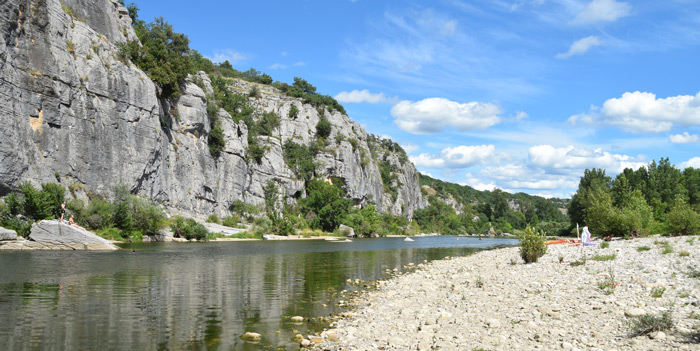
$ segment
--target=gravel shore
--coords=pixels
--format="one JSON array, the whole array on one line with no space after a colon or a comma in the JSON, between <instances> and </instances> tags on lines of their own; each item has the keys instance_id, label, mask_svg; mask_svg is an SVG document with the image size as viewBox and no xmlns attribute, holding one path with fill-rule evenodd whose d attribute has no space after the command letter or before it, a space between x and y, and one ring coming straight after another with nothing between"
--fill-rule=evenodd
<instances>
[{"instance_id":1,"label":"gravel shore","mask_svg":"<svg viewBox=\"0 0 700 351\"><path fill-rule=\"evenodd\" d=\"M700 269L700 237L655 237L609 242L609 248L573 246L566 244L550 245L546 254L533 264L524 264L516 247L481 252L467 257L453 258L419 265L415 272L403 274L381 283L378 290L367 292L357 303L357 308L335 323L324 335L332 335L333 342L327 340L315 346L321 350L700 350L700 345L691 341L690 333L697 331L700 324L700 278L690 272ZM639 336L632 336L631 321L645 314L659 316L665 312L670 313L675 325L671 329Z\"/></svg>"}]
</instances>

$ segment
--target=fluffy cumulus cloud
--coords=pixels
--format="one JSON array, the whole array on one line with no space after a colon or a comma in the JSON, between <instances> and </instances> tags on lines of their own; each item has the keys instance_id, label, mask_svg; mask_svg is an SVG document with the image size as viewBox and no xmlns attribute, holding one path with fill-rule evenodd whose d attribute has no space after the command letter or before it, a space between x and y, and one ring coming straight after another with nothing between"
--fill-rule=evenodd
<instances>
[{"instance_id":1,"label":"fluffy cumulus cloud","mask_svg":"<svg viewBox=\"0 0 700 351\"><path fill-rule=\"evenodd\" d=\"M690 135L687 131L682 134L674 135L670 135L669 138L672 143L676 143L680 144L687 143L696 143L700 142L700 135Z\"/></svg>"},{"instance_id":2,"label":"fluffy cumulus cloud","mask_svg":"<svg viewBox=\"0 0 700 351\"><path fill-rule=\"evenodd\" d=\"M577 55L581 55L585 53L593 47L601 45L601 42L597 36L588 36L577 41L572 44L569 49L567 53L560 53L555 56L559 59L565 59Z\"/></svg>"},{"instance_id":3,"label":"fluffy cumulus cloud","mask_svg":"<svg viewBox=\"0 0 700 351\"><path fill-rule=\"evenodd\" d=\"M432 155L424 153L417 156L410 157L410 159L417 167L434 168L468 168L477 165L486 163L494 158L495 154L495 149L494 145L479 145L477 146L465 146L449 147L442 150L439 155Z\"/></svg>"},{"instance_id":4,"label":"fluffy cumulus cloud","mask_svg":"<svg viewBox=\"0 0 700 351\"><path fill-rule=\"evenodd\" d=\"M700 125L700 93L694 96L686 95L675 96L666 98L658 98L652 93L635 91L625 93L619 98L613 98L606 101L601 110L602 119L607 123L629 132L668 132L674 125L689 126Z\"/></svg>"},{"instance_id":5,"label":"fluffy cumulus cloud","mask_svg":"<svg viewBox=\"0 0 700 351\"><path fill-rule=\"evenodd\" d=\"M574 24L585 24L605 22L613 22L623 17L628 16L631 12L631 5L625 2L620 2L613 0L593 0L580 12L578 14L573 21Z\"/></svg>"},{"instance_id":6,"label":"fluffy cumulus cloud","mask_svg":"<svg viewBox=\"0 0 700 351\"><path fill-rule=\"evenodd\" d=\"M571 189L576 188L578 184L578 177L574 176L566 176L550 174L546 173L544 169L529 167L523 164L509 164L496 167L486 167L478 173L483 178L494 180L508 188L518 189L541 190L548 190Z\"/></svg>"},{"instance_id":7,"label":"fluffy cumulus cloud","mask_svg":"<svg viewBox=\"0 0 700 351\"><path fill-rule=\"evenodd\" d=\"M389 103L396 102L397 98L388 98L382 93L378 93L374 94L369 92L369 90L365 89L363 90L354 90L350 92L342 92L336 95L335 99L343 103L360 103L364 102L373 103L380 103L384 102Z\"/></svg>"},{"instance_id":8,"label":"fluffy cumulus cloud","mask_svg":"<svg viewBox=\"0 0 700 351\"><path fill-rule=\"evenodd\" d=\"M654 93L636 91L624 93L620 98L613 98L606 100L599 112L592 108L590 112L572 116L567 120L573 124L581 123L586 124L604 124L619 128L627 132L640 133L650 133L667 132L677 125L683 127L700 126L700 93L694 96L690 95L681 95L658 99ZM672 140L692 140L694 135L672 136Z\"/></svg>"},{"instance_id":9,"label":"fluffy cumulus cloud","mask_svg":"<svg viewBox=\"0 0 700 351\"><path fill-rule=\"evenodd\" d=\"M637 159L626 155L614 154L597 149L593 150L583 149L572 146L558 148L548 145L539 145L528 148L529 160L530 165L541 168L549 174L581 174L584 169L601 168L606 170L611 174L619 173L626 168L637 169L648 164L643 160Z\"/></svg>"},{"instance_id":10,"label":"fluffy cumulus cloud","mask_svg":"<svg viewBox=\"0 0 700 351\"><path fill-rule=\"evenodd\" d=\"M428 98L417 102L401 101L391 109L391 115L395 117L395 122L400 129L416 134L437 134L447 127L451 127L461 131L485 129L500 122L502 118L498 115L503 112L499 106L489 103L476 102L460 103L441 98Z\"/></svg>"},{"instance_id":11,"label":"fluffy cumulus cloud","mask_svg":"<svg viewBox=\"0 0 700 351\"><path fill-rule=\"evenodd\" d=\"M680 169L684 169L690 167L698 169L700 169L700 157L693 157L687 161L680 164L679 167Z\"/></svg>"}]
</instances>

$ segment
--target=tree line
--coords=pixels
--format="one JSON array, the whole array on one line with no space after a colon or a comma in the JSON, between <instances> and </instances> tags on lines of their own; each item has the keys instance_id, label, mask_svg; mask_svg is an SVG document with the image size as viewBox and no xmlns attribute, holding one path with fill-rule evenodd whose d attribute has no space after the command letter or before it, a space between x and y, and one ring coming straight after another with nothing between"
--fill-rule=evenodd
<instances>
[{"instance_id":1,"label":"tree line","mask_svg":"<svg viewBox=\"0 0 700 351\"><path fill-rule=\"evenodd\" d=\"M587 224L594 234L602 236L628 236L658 234L687 235L700 233L700 169L688 168L681 170L672 165L668 158L661 158L658 162L654 161L647 165L636 170L627 168L613 179L602 169L586 169L580 180L578 188L568 208L571 229L578 224Z\"/></svg>"}]
</instances>

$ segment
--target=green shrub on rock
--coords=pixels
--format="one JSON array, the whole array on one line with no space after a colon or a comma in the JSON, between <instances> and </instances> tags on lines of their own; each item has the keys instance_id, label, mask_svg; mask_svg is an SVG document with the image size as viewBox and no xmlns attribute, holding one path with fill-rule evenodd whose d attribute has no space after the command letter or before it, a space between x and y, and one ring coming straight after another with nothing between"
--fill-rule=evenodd
<instances>
[{"instance_id":1,"label":"green shrub on rock","mask_svg":"<svg viewBox=\"0 0 700 351\"><path fill-rule=\"evenodd\" d=\"M520 236L520 255L526 263L533 263L535 262L546 253L547 247L544 235L538 232L528 225L524 232Z\"/></svg>"}]
</instances>

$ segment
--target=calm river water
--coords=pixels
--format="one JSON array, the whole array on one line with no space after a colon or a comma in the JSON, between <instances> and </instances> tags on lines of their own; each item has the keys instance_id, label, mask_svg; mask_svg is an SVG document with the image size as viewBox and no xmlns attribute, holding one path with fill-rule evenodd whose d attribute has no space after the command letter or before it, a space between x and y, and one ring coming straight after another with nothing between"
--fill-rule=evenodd
<instances>
[{"instance_id":1,"label":"calm river water","mask_svg":"<svg viewBox=\"0 0 700 351\"><path fill-rule=\"evenodd\" d=\"M301 325L291 323L289 317L298 315L311 318L326 317L341 310L335 304L342 298L339 291L357 289L347 279L374 280L388 278L386 270L450 256L464 256L477 250L517 245L517 240L443 237L416 237L414 242L404 242L402 238L357 239L352 242L340 243L318 240L197 243L157 243L125 245L118 252L0 252L0 350L293 350L299 347L291 340L296 331L306 335L327 326L320 322L308 322ZM246 331L259 332L264 338L259 344L246 343L239 337Z\"/></svg>"}]
</instances>

